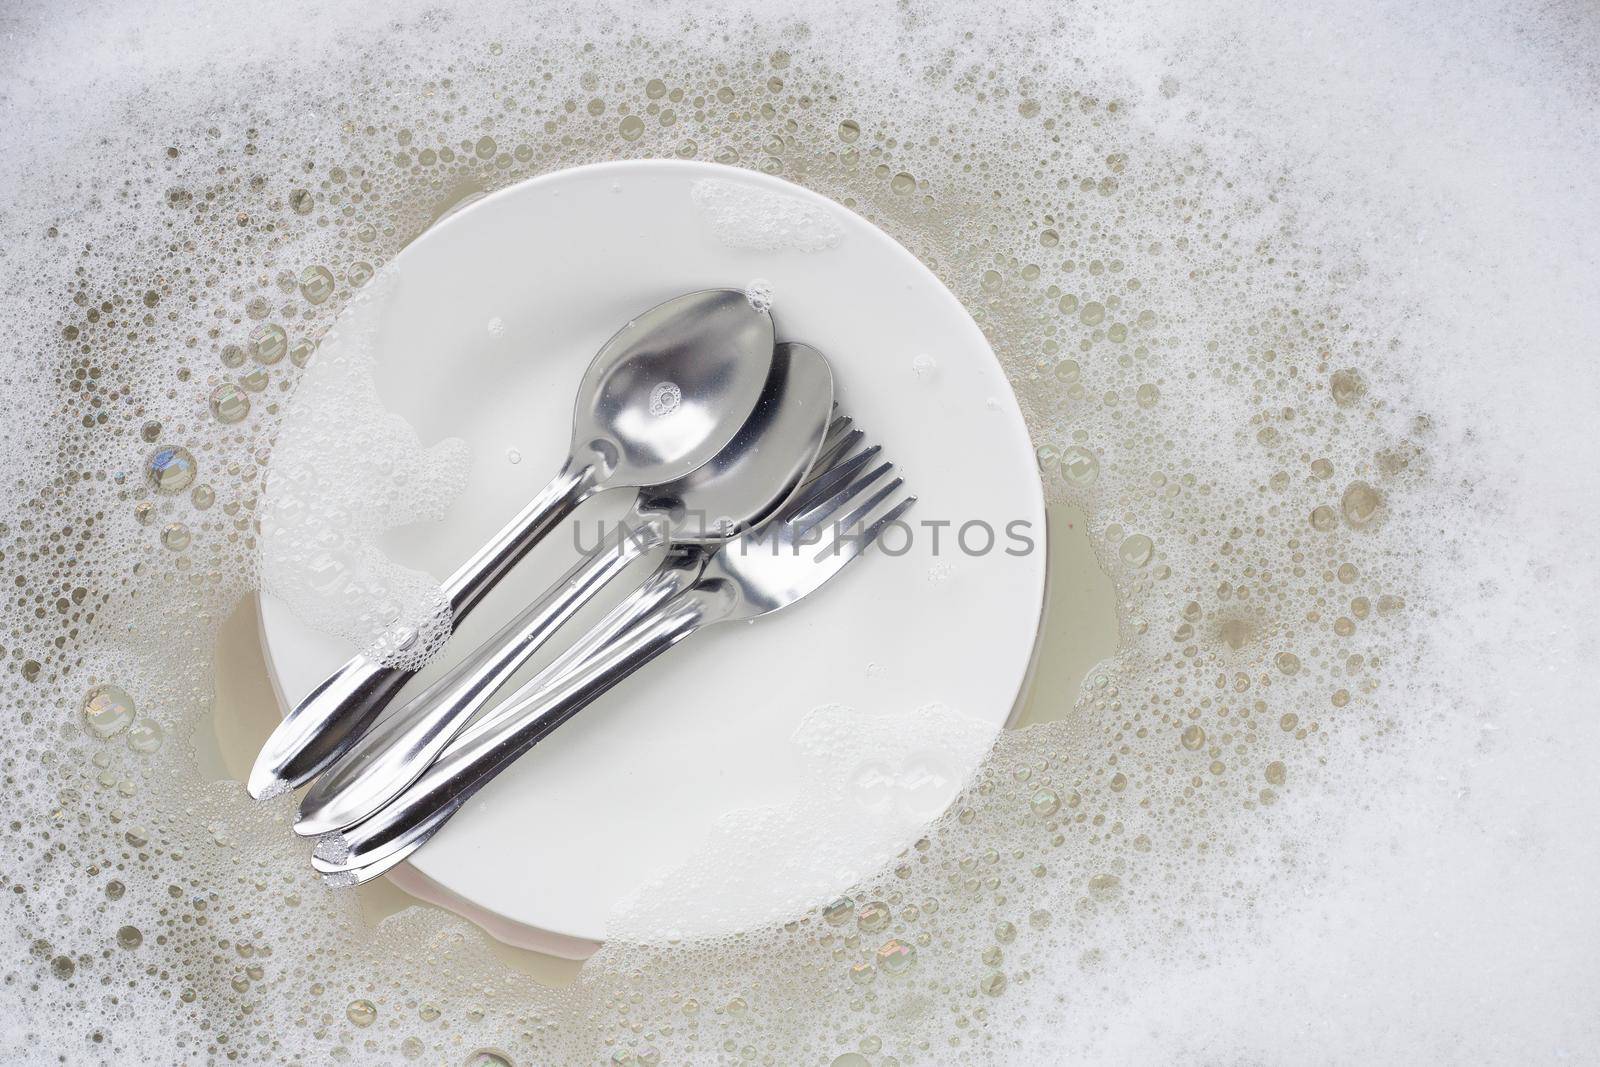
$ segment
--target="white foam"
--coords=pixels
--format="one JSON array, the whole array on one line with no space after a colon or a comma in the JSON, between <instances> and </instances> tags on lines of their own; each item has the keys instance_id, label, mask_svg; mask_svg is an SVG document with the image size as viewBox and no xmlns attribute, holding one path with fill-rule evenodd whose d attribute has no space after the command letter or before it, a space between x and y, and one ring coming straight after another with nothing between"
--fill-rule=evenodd
<instances>
[{"instance_id":1,"label":"white foam","mask_svg":"<svg viewBox=\"0 0 1600 1067\"><path fill-rule=\"evenodd\" d=\"M694 203L718 240L729 247L758 251L795 251L813 254L835 246L843 237L843 228L833 208L750 184L718 179L701 179L693 184L691 194Z\"/></svg>"},{"instance_id":2,"label":"white foam","mask_svg":"<svg viewBox=\"0 0 1600 1067\"><path fill-rule=\"evenodd\" d=\"M348 838L344 833L336 831L319 836L313 848L313 857L335 864L342 863L349 858L351 852Z\"/></svg>"},{"instance_id":3,"label":"white foam","mask_svg":"<svg viewBox=\"0 0 1600 1067\"><path fill-rule=\"evenodd\" d=\"M313 364L298 386L297 401L278 433L266 482L261 514L261 582L308 624L352 641L378 663L415 670L440 648L451 632L449 603L433 576L393 561L381 550L380 537L392 527L441 517L464 482L469 457L465 441L453 437L424 448L409 425L385 409L373 378L385 307L399 285L395 274L386 269L361 293L319 347Z\"/></svg>"}]
</instances>

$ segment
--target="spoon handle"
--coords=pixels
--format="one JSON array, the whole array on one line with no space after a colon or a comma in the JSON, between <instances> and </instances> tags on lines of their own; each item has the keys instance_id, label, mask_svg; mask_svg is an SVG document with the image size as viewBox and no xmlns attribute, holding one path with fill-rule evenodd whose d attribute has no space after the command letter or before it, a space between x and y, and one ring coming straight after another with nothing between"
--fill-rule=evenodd
<instances>
[{"instance_id":1,"label":"spoon handle","mask_svg":"<svg viewBox=\"0 0 1600 1067\"><path fill-rule=\"evenodd\" d=\"M666 541L667 523L663 515L645 515L636 525L620 527L541 596L424 692L385 714L342 756L317 778L302 800L294 830L304 836L317 836L350 826L371 814L416 779L517 671L584 605L634 561Z\"/></svg>"},{"instance_id":2,"label":"spoon handle","mask_svg":"<svg viewBox=\"0 0 1600 1067\"><path fill-rule=\"evenodd\" d=\"M367 819L337 836L331 848L320 843L312 864L334 885L355 885L375 878L406 858L443 826L474 794L519 757L599 696L706 624L716 621L714 611L692 588L635 619L625 635L545 689L522 702L493 727L460 739L390 802Z\"/></svg>"},{"instance_id":3,"label":"spoon handle","mask_svg":"<svg viewBox=\"0 0 1600 1067\"><path fill-rule=\"evenodd\" d=\"M351 747L374 717L393 699L414 672L385 666L358 653L310 692L283 719L260 750L247 782L247 792L258 800L280 795L309 781ZM569 459L555 477L521 512L443 583L442 589L452 609L450 621L452 631L492 587L523 556L597 489L595 469Z\"/></svg>"},{"instance_id":4,"label":"spoon handle","mask_svg":"<svg viewBox=\"0 0 1600 1067\"><path fill-rule=\"evenodd\" d=\"M470 722L445 751L473 736L494 727L533 703L539 694L601 652L625 634L640 620L693 583L703 568L705 551L701 546L686 546L674 553L632 593L615 607L600 621L498 705Z\"/></svg>"},{"instance_id":5,"label":"spoon handle","mask_svg":"<svg viewBox=\"0 0 1600 1067\"><path fill-rule=\"evenodd\" d=\"M686 548L669 556L649 578L553 660L501 702L468 723L434 756L435 761L447 759L488 731L504 731L506 723L522 716L569 678L581 672L591 671L604 654L636 631L638 625L658 615L662 607L694 583L703 566L703 552ZM346 850L339 850L339 859L331 859L326 848L313 856L313 865L324 874L361 867L360 856L352 859ZM351 839L359 840L371 828L366 825L346 824ZM392 795L399 795L407 783L401 783ZM413 778L420 777L424 766Z\"/></svg>"},{"instance_id":6,"label":"spoon handle","mask_svg":"<svg viewBox=\"0 0 1600 1067\"><path fill-rule=\"evenodd\" d=\"M570 457L548 485L480 549L440 585L450 604L453 620L464 618L503 576L581 503L599 490L597 469L591 465L582 465Z\"/></svg>"}]
</instances>

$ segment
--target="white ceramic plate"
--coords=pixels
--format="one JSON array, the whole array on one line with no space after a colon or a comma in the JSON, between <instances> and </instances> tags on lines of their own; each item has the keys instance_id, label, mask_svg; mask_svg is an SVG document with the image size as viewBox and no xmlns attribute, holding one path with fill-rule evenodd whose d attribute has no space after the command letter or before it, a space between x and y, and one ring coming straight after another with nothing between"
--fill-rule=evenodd
<instances>
[{"instance_id":1,"label":"white ceramic plate","mask_svg":"<svg viewBox=\"0 0 1600 1067\"><path fill-rule=\"evenodd\" d=\"M379 345L379 387L386 405L412 422L424 442L459 435L474 449L469 482L444 522L397 532L385 545L394 559L445 576L542 486L566 453L574 388L595 351L630 316L668 297L700 288L770 284L778 338L813 343L833 362L839 404L898 464L919 501L913 520L985 521L1001 535L994 551L968 556L944 530L937 555L925 528L902 556L871 553L811 599L751 625L711 628L629 679L500 776L413 858L403 884L467 913L507 940L570 952L604 936L616 902L705 847L728 811L792 806L816 779L793 740L808 711L840 703L877 722L939 702L998 731L1013 710L1029 670L1045 589L1044 508L1030 442L1014 397L986 340L954 296L906 250L866 221L821 196L769 176L702 163L644 160L556 172L492 195L441 222L398 255L405 296L386 310ZM838 748L864 827L878 825L890 793L923 820L952 800L982 751L896 751L879 760L859 745ZM821 852L816 872L764 861L762 840L747 840L726 884L737 887L740 906L705 910L691 932L706 933L764 906L791 907L794 884L841 886L860 874ZM285 704L294 703L355 649L308 628L271 596L261 606L267 660ZM492 632L578 556L569 531L555 533L469 619L443 658ZM620 515L628 494L618 490L582 508L582 522ZM1027 522L1035 551L1007 555L1007 524ZM896 822L897 848L911 843L917 829Z\"/></svg>"}]
</instances>

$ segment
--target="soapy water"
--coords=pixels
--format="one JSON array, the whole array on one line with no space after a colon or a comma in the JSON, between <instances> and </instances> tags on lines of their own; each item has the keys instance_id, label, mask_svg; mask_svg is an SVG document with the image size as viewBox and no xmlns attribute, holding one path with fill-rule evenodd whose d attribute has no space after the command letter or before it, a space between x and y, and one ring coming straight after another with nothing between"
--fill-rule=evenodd
<instances>
[{"instance_id":1,"label":"soapy water","mask_svg":"<svg viewBox=\"0 0 1600 1067\"><path fill-rule=\"evenodd\" d=\"M0 435L12 480L0 502L8 830L0 882L8 922L3 1047L16 1062L322 1061L455 1063L488 1049L515 1063L1429 1062L1599 1059L1594 755L1595 471L1587 439L1596 393L1594 18L1586 5L1262 9L1128 4L971 11L937 7L612 12L386 7L383 17L285 4L230 20L104 8L16 13L0 61L13 152L4 155ZM247 591L274 577L268 542L280 471L311 468L343 494L374 485L366 510L326 518L353 576L385 571L361 550L385 524L443 509L463 456L314 390L330 323L407 240L465 200L560 165L662 154L736 162L811 185L883 226L939 272L989 335L1024 407L1050 498L1078 505L1119 596L1123 648L1059 702L1061 720L1006 734L926 835L882 865L839 845L851 888L717 941L693 937L697 878L737 880L764 861L759 836L803 823L824 848L856 818L923 818L941 784L937 748L906 748L905 708L864 709L860 737L823 708L803 739L819 790L791 810L731 813L708 866L667 872L616 917L614 938L568 988L548 989L501 965L469 924L420 908L368 927L352 897L320 886L287 825L292 799L253 806L237 783L200 780L192 750L210 715L215 630ZM285 463L286 427L348 409L348 445L400 457L394 472ZM365 596L321 604L311 589L301 610L343 631L389 623ZM391 606L428 617L426 588L400 579Z\"/></svg>"}]
</instances>

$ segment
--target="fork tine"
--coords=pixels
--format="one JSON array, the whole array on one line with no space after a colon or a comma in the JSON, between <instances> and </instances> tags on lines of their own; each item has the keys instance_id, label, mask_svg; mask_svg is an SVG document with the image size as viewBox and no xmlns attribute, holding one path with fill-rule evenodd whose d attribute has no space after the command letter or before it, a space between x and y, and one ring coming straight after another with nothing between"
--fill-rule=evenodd
<instances>
[{"instance_id":1,"label":"fork tine","mask_svg":"<svg viewBox=\"0 0 1600 1067\"><path fill-rule=\"evenodd\" d=\"M873 445L849 459L838 463L802 489L783 511L782 521L790 521L795 516L814 508L820 500L837 492L840 487L847 484L869 461L881 451L881 446Z\"/></svg>"},{"instance_id":2,"label":"fork tine","mask_svg":"<svg viewBox=\"0 0 1600 1067\"><path fill-rule=\"evenodd\" d=\"M866 474L852 480L844 487L798 515L788 521L796 536L802 538L833 515L876 481L894 469L892 463L884 462Z\"/></svg>"},{"instance_id":3,"label":"fork tine","mask_svg":"<svg viewBox=\"0 0 1600 1067\"><path fill-rule=\"evenodd\" d=\"M849 530L855 527L881 503L903 484L903 478L897 477L873 493L873 495L838 522L839 529Z\"/></svg>"},{"instance_id":4,"label":"fork tine","mask_svg":"<svg viewBox=\"0 0 1600 1067\"><path fill-rule=\"evenodd\" d=\"M857 527L872 514L903 485L903 478L896 477L892 481L873 492L870 497L856 507L845 517L830 524L831 536L817 539L821 547L816 556L819 560L824 555L842 551L842 546L858 541L862 542L861 548L868 542L864 531L857 531Z\"/></svg>"},{"instance_id":5,"label":"fork tine","mask_svg":"<svg viewBox=\"0 0 1600 1067\"><path fill-rule=\"evenodd\" d=\"M865 438L862 430L854 429L836 436L830 433L812 466L807 476L805 485L811 483L827 474Z\"/></svg>"},{"instance_id":6,"label":"fork tine","mask_svg":"<svg viewBox=\"0 0 1600 1067\"><path fill-rule=\"evenodd\" d=\"M909 510L916 501L915 496L903 500L874 522L861 534L849 534L843 525L835 527L835 536L812 556L812 563L825 569L830 577L852 560L857 558L880 537L883 532ZM881 501L888 493L875 494L875 502Z\"/></svg>"},{"instance_id":7,"label":"fork tine","mask_svg":"<svg viewBox=\"0 0 1600 1067\"><path fill-rule=\"evenodd\" d=\"M912 496L904 500L878 519L862 534L861 539L865 543L864 547L873 543L879 538L885 529L897 522L911 507L917 503L918 497Z\"/></svg>"},{"instance_id":8,"label":"fork tine","mask_svg":"<svg viewBox=\"0 0 1600 1067\"><path fill-rule=\"evenodd\" d=\"M826 470L831 464L849 453L862 439L864 435L859 429L854 429L850 417L839 417L826 435L821 449L812 469L813 473L819 473Z\"/></svg>"},{"instance_id":9,"label":"fork tine","mask_svg":"<svg viewBox=\"0 0 1600 1067\"><path fill-rule=\"evenodd\" d=\"M837 402L833 407L834 416L830 423L825 436L825 444L835 441L854 422L851 416L837 414Z\"/></svg>"}]
</instances>

